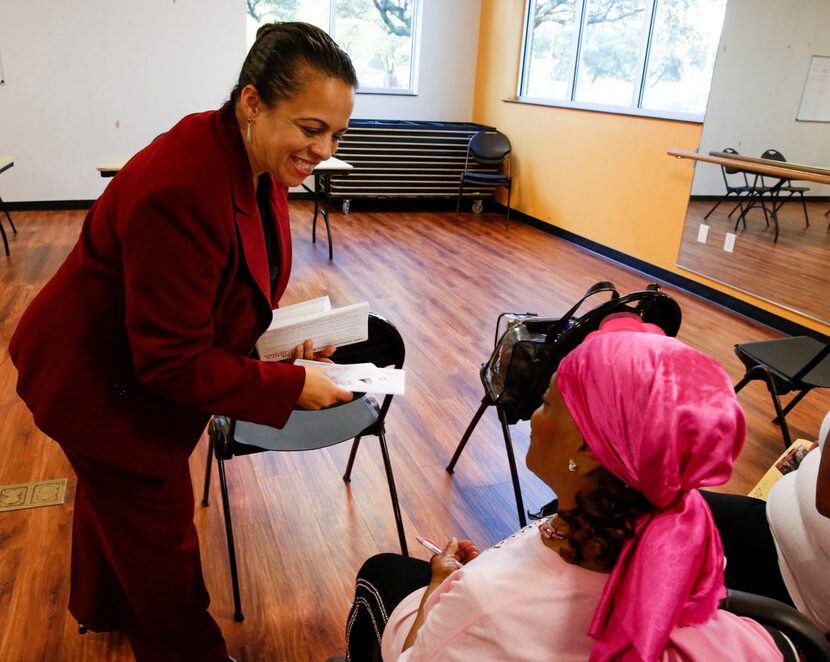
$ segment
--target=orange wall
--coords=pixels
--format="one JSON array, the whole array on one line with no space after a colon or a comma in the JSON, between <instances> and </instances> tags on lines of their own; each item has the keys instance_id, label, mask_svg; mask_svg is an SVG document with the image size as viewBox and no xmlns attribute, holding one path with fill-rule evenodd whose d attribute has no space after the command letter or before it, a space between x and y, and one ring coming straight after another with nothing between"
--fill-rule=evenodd
<instances>
[{"instance_id":1,"label":"orange wall","mask_svg":"<svg viewBox=\"0 0 830 662\"><path fill-rule=\"evenodd\" d=\"M511 206L531 216L637 258L705 284L805 326L830 335L829 327L686 271L676 266L693 173L692 162L666 156L667 148L697 151L702 128L698 124L508 102L516 94L525 2L521 0L482 0L482 6L473 121L496 126L508 135L513 146L514 185Z\"/></svg>"}]
</instances>

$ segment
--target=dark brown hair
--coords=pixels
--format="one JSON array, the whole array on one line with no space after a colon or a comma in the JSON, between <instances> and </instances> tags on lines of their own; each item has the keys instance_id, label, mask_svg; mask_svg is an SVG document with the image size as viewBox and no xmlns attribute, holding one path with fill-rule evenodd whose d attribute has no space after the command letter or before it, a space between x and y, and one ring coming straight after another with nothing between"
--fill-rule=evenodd
<instances>
[{"instance_id":1,"label":"dark brown hair","mask_svg":"<svg viewBox=\"0 0 830 662\"><path fill-rule=\"evenodd\" d=\"M568 546L561 549L560 554L569 563L590 561L609 572L615 565L625 540L634 535L636 521L642 516L655 510L654 506L642 493L628 486L602 466L596 469L597 487L589 492L581 491L576 495L577 507L571 510L562 510L557 515L568 525Z\"/></svg>"},{"instance_id":2,"label":"dark brown hair","mask_svg":"<svg viewBox=\"0 0 830 662\"><path fill-rule=\"evenodd\" d=\"M231 103L237 104L242 89L251 84L255 87L261 99L270 107L298 93L308 76L309 68L327 76L341 80L352 87L357 87L357 77L349 56L331 38L326 32L312 25L299 22L275 22L262 25L257 32L257 37L244 62L237 83L231 92Z\"/></svg>"}]
</instances>

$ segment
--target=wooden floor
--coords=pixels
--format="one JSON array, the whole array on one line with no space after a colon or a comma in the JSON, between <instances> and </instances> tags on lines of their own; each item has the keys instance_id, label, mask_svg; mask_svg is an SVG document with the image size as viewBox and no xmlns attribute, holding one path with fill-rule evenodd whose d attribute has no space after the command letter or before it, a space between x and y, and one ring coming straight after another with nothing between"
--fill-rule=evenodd
<instances>
[{"instance_id":1,"label":"wooden floor","mask_svg":"<svg viewBox=\"0 0 830 662\"><path fill-rule=\"evenodd\" d=\"M734 253L724 252L723 247L726 233L734 233L739 211L728 217L735 204L733 198L722 203L706 221L703 216L714 206L712 201L690 201L678 263L682 266L817 319L830 323L830 298L824 295L830 288L830 218L824 215L829 206L827 202L807 202L810 225L806 226L803 207L798 200L785 203L778 213L780 239L773 243L774 228L765 224L763 211L758 207L748 212L745 229L742 225L737 229ZM707 244L697 242L698 228L702 222L710 227Z\"/></svg>"},{"instance_id":2,"label":"wooden floor","mask_svg":"<svg viewBox=\"0 0 830 662\"><path fill-rule=\"evenodd\" d=\"M650 279L518 222L506 230L501 215L466 216L456 225L450 213L334 213L335 257L328 262L326 241L310 244L310 204L293 202L295 264L286 304L328 292L335 305L368 299L372 308L397 323L407 344L407 394L394 400L388 419L391 458L396 473L408 540L415 555L428 557L413 539L420 533L441 541L456 533L488 547L518 528L505 454L493 410L485 415L452 477L443 470L482 396L477 369L490 352L495 318L504 309L560 315L596 280L613 280L623 292L641 288ZM364 559L379 551L396 550L397 541L380 455L371 438L359 451L351 485L340 480L349 445L300 454L269 453L231 460L228 470L240 563L245 622L233 623L224 531L215 479L211 507L195 511L212 608L235 657L245 662L322 660L343 650L344 620L351 600L353 576ZM79 634L66 609L74 478L58 447L42 436L14 391L16 373L5 349L22 310L56 269L78 235L82 212L20 212L14 216L19 233L11 241L12 257L0 259L0 444L0 485L69 476L70 483L65 506L0 513L0 659L14 662L131 660L129 646L119 635ZM743 374L731 348L735 342L776 337L775 333L693 297L666 287L680 301L684 316L680 338L720 360L735 381ZM782 449L764 386L754 382L740 394L749 419L749 441L725 490L746 493ZM830 400L826 394L812 394L789 416L794 435L813 437ZM523 467L529 427L524 422L514 428L526 506L534 509L551 498L547 489ZM192 458L192 472L198 488L204 469L206 444L202 442Z\"/></svg>"}]
</instances>

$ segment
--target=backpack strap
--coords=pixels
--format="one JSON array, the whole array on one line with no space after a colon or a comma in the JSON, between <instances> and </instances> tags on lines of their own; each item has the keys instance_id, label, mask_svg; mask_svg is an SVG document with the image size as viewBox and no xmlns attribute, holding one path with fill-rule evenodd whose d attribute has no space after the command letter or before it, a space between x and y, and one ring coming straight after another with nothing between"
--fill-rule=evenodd
<instances>
[{"instance_id":1,"label":"backpack strap","mask_svg":"<svg viewBox=\"0 0 830 662\"><path fill-rule=\"evenodd\" d=\"M600 281L591 286L585 293L582 298L555 323L551 327L548 332L547 338L547 342L554 342L557 337L570 323L574 315L582 304L589 298L594 295L603 292L611 292L610 301L617 300L620 296L615 286L611 281Z\"/></svg>"}]
</instances>

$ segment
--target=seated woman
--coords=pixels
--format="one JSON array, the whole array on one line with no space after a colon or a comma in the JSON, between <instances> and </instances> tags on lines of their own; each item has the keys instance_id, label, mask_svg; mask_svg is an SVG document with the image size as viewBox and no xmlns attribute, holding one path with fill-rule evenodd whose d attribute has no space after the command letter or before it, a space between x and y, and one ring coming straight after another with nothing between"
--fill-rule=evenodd
<instances>
[{"instance_id":1,"label":"seated woman","mask_svg":"<svg viewBox=\"0 0 830 662\"><path fill-rule=\"evenodd\" d=\"M727 587L774 598L793 605L812 620L820 631L830 635L830 495L830 451L826 450L830 421L830 412L825 417L819 433L820 446L805 457L796 471L786 474L772 488L766 501L747 496L702 492L712 511L715 523L720 532L728 562L725 573L725 582Z\"/></svg>"},{"instance_id":2,"label":"seated woman","mask_svg":"<svg viewBox=\"0 0 830 662\"><path fill-rule=\"evenodd\" d=\"M782 657L767 633L757 623L717 609L724 592L722 546L708 509L696 487L726 482L745 438L745 423L728 376L715 361L634 317L615 318L606 322L563 360L533 418L527 464L559 497L560 512L551 519L529 526L479 555L469 541L452 541L430 563L389 554L369 558L358 575L356 597L347 624L349 658L354 662L377 659L380 641L383 660L481 660L774 660Z\"/></svg>"}]
</instances>

